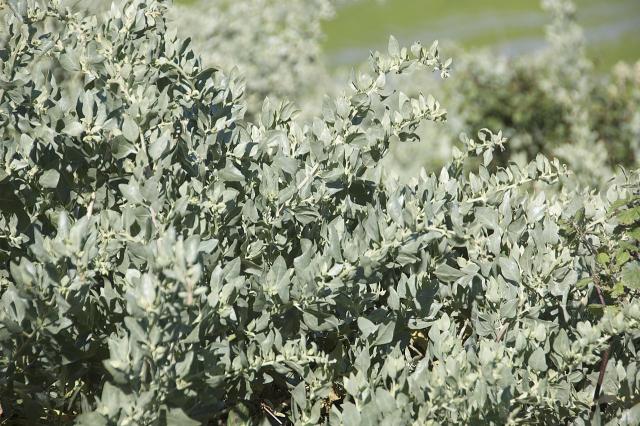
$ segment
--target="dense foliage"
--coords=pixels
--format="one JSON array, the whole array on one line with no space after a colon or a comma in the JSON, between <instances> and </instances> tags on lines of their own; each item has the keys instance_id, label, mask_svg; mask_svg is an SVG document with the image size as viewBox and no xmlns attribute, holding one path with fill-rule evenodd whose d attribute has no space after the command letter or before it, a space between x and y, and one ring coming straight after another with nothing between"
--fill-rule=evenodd
<instances>
[{"instance_id":1,"label":"dense foliage","mask_svg":"<svg viewBox=\"0 0 640 426\"><path fill-rule=\"evenodd\" d=\"M0 51L0 348L0 401L4 417L13 424L236 424L251 423L294 424L589 423L637 424L640 420L639 305L640 173L622 171L601 190L584 187L559 160L536 154L529 163L496 161L507 143L501 132L482 129L474 139L462 136L446 165L435 174L423 172L407 185L387 176L382 164L393 143L411 143L424 121L443 122L447 113L432 96L408 96L392 89L395 77L426 68L448 78L450 61L441 60L438 45L403 48L391 37L387 54L372 53L368 73L356 73L341 95L326 99L318 116L304 121L290 101L265 99L258 111L250 110L261 85L254 85L248 118L244 82L237 74L206 67L188 42L178 37L167 19L167 4L153 0L129 0L98 17L66 8L56 0L10 0L2 15L5 31ZM575 89L570 99L587 92Z\"/></svg>"}]
</instances>

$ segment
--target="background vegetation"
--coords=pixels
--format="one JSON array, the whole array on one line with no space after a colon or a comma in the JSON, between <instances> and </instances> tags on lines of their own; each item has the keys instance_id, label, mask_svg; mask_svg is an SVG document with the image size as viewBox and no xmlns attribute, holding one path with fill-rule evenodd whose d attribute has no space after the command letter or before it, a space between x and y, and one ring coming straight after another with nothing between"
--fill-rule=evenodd
<instances>
[{"instance_id":1,"label":"background vegetation","mask_svg":"<svg viewBox=\"0 0 640 426\"><path fill-rule=\"evenodd\" d=\"M359 61L363 51L384 46L388 34L394 34L402 41L409 42L415 39L426 39L435 38L453 41L468 50L488 47L510 55L524 55L544 47L544 28L546 19L537 0L508 1L502 0L475 1L465 0L450 2L443 0L427 0L418 2L410 0L367 0L339 8L334 18L325 22L323 28L327 36L323 46L332 64L352 64ZM595 60L598 71L606 71L619 61L636 61L640 54L640 4L633 0L615 0L604 2L593 0L577 0L578 18L587 35L589 57Z\"/></svg>"}]
</instances>

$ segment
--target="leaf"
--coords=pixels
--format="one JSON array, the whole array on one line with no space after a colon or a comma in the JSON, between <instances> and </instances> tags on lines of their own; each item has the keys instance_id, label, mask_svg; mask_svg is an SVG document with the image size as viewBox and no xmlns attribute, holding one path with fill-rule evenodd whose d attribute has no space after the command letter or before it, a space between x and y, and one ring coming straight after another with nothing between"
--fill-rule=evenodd
<instances>
[{"instance_id":1,"label":"leaf","mask_svg":"<svg viewBox=\"0 0 640 426\"><path fill-rule=\"evenodd\" d=\"M400 299L397 293L394 288L390 287L388 289L388 295L387 302L390 308L395 311L400 309Z\"/></svg>"},{"instance_id":2,"label":"leaf","mask_svg":"<svg viewBox=\"0 0 640 426\"><path fill-rule=\"evenodd\" d=\"M532 354L529 359L529 365L532 369L536 371L543 372L547 370L547 366L546 361L544 350L542 348L538 347Z\"/></svg>"},{"instance_id":3,"label":"leaf","mask_svg":"<svg viewBox=\"0 0 640 426\"><path fill-rule=\"evenodd\" d=\"M447 264L441 264L435 269L435 274L438 278L444 282L451 282L465 275L464 272L461 271L452 267Z\"/></svg>"},{"instance_id":4,"label":"leaf","mask_svg":"<svg viewBox=\"0 0 640 426\"><path fill-rule=\"evenodd\" d=\"M501 257L498 262L502 274L505 279L516 282L519 282L521 278L520 269L516 261L510 258Z\"/></svg>"},{"instance_id":5,"label":"leaf","mask_svg":"<svg viewBox=\"0 0 640 426\"><path fill-rule=\"evenodd\" d=\"M295 219L299 221L302 225L306 225L313 222L317 222L321 220L321 217L319 212L313 208L309 207L302 206L298 207L294 210L294 215Z\"/></svg>"},{"instance_id":6,"label":"leaf","mask_svg":"<svg viewBox=\"0 0 640 426\"><path fill-rule=\"evenodd\" d=\"M361 424L361 417L360 413L354 404L345 401L342 405L342 421L345 426L356 426Z\"/></svg>"},{"instance_id":7,"label":"leaf","mask_svg":"<svg viewBox=\"0 0 640 426\"><path fill-rule=\"evenodd\" d=\"M148 339L147 333L145 331L140 325L135 318L131 317L127 317L123 320L126 326L130 333L130 340L137 342L146 342Z\"/></svg>"},{"instance_id":8,"label":"leaf","mask_svg":"<svg viewBox=\"0 0 640 426\"><path fill-rule=\"evenodd\" d=\"M636 290L640 289L640 261L636 261L627 264L623 267L622 272L622 282L625 287Z\"/></svg>"},{"instance_id":9,"label":"leaf","mask_svg":"<svg viewBox=\"0 0 640 426\"><path fill-rule=\"evenodd\" d=\"M618 221L623 225L630 225L640 221L640 206L635 206L637 207L630 208L622 211L617 214Z\"/></svg>"},{"instance_id":10,"label":"leaf","mask_svg":"<svg viewBox=\"0 0 640 426\"><path fill-rule=\"evenodd\" d=\"M166 420L167 426L198 426L202 424L200 422L192 419L184 412L182 408L173 408L167 411Z\"/></svg>"},{"instance_id":11,"label":"leaf","mask_svg":"<svg viewBox=\"0 0 640 426\"><path fill-rule=\"evenodd\" d=\"M376 405L382 412L391 413L396 407L396 398L387 390L383 388L377 388L375 394L375 399Z\"/></svg>"},{"instance_id":12,"label":"leaf","mask_svg":"<svg viewBox=\"0 0 640 426\"><path fill-rule=\"evenodd\" d=\"M122 131L123 135L128 141L133 142L137 141L140 131L138 126L134 120L128 115L125 115L122 126Z\"/></svg>"},{"instance_id":13,"label":"leaf","mask_svg":"<svg viewBox=\"0 0 640 426\"><path fill-rule=\"evenodd\" d=\"M149 154L152 159L156 160L162 156L165 152L168 146L169 138L167 134L163 134L154 141L149 147Z\"/></svg>"},{"instance_id":14,"label":"leaf","mask_svg":"<svg viewBox=\"0 0 640 426\"><path fill-rule=\"evenodd\" d=\"M136 152L135 145L129 141L123 136L118 136L111 142L111 152L114 157L118 160L122 159L135 152Z\"/></svg>"},{"instance_id":15,"label":"leaf","mask_svg":"<svg viewBox=\"0 0 640 426\"><path fill-rule=\"evenodd\" d=\"M74 51L70 52L62 53L59 57L59 61L64 69L71 72L75 72L80 70L80 64L78 54Z\"/></svg>"},{"instance_id":16,"label":"leaf","mask_svg":"<svg viewBox=\"0 0 640 426\"><path fill-rule=\"evenodd\" d=\"M225 181L230 182L241 182L245 180L244 176L240 170L236 166L231 163L233 162L228 161L224 169L220 170L219 173L220 177Z\"/></svg>"},{"instance_id":17,"label":"leaf","mask_svg":"<svg viewBox=\"0 0 640 426\"><path fill-rule=\"evenodd\" d=\"M610 292L611 297L615 299L621 296L625 293L625 287L623 283L621 282L617 282L612 288Z\"/></svg>"},{"instance_id":18,"label":"leaf","mask_svg":"<svg viewBox=\"0 0 640 426\"><path fill-rule=\"evenodd\" d=\"M561 329L556 336L553 344L553 348L556 353L562 356L566 355L570 349L570 342L567 334L565 330Z\"/></svg>"},{"instance_id":19,"label":"leaf","mask_svg":"<svg viewBox=\"0 0 640 426\"><path fill-rule=\"evenodd\" d=\"M156 296L156 286L153 280L150 275L145 273L142 276L140 280L140 287L139 287L141 299L145 304L151 305L154 303Z\"/></svg>"},{"instance_id":20,"label":"leaf","mask_svg":"<svg viewBox=\"0 0 640 426\"><path fill-rule=\"evenodd\" d=\"M58 184L60 175L56 170L51 169L44 172L39 179L39 183L41 187L48 188L56 188Z\"/></svg>"},{"instance_id":21,"label":"leaf","mask_svg":"<svg viewBox=\"0 0 640 426\"><path fill-rule=\"evenodd\" d=\"M275 120L275 113L274 108L269 98L267 96L264 100L260 117L260 120L263 126L267 129L269 129L273 127Z\"/></svg>"},{"instance_id":22,"label":"leaf","mask_svg":"<svg viewBox=\"0 0 640 426\"><path fill-rule=\"evenodd\" d=\"M190 350L185 356L183 360L177 363L175 367L176 373L178 377L183 378L189 374L190 370L193 360L194 356L194 352Z\"/></svg>"},{"instance_id":23,"label":"leaf","mask_svg":"<svg viewBox=\"0 0 640 426\"><path fill-rule=\"evenodd\" d=\"M629 252L625 250L620 250L616 255L616 266L620 267L621 266L626 263L631 259L631 256Z\"/></svg>"},{"instance_id":24,"label":"leaf","mask_svg":"<svg viewBox=\"0 0 640 426\"><path fill-rule=\"evenodd\" d=\"M389 56L394 57L398 57L400 53L400 49L398 41L395 37L391 35L389 38L388 47L388 52Z\"/></svg>"},{"instance_id":25,"label":"leaf","mask_svg":"<svg viewBox=\"0 0 640 426\"><path fill-rule=\"evenodd\" d=\"M101 398L101 404L110 412L117 412L126 405L126 395L120 389L108 382L106 382L103 388Z\"/></svg>"},{"instance_id":26,"label":"leaf","mask_svg":"<svg viewBox=\"0 0 640 426\"><path fill-rule=\"evenodd\" d=\"M298 385L294 387L291 393L294 401L301 407L304 408L306 405L307 398L306 389L306 383L302 380Z\"/></svg>"},{"instance_id":27,"label":"leaf","mask_svg":"<svg viewBox=\"0 0 640 426\"><path fill-rule=\"evenodd\" d=\"M130 184L121 184L118 186L121 192L125 197L128 201L134 204L140 204L144 201L138 184L135 181Z\"/></svg>"},{"instance_id":28,"label":"leaf","mask_svg":"<svg viewBox=\"0 0 640 426\"><path fill-rule=\"evenodd\" d=\"M62 131L64 133L72 137L79 137L82 133L84 129L81 123L77 121L73 121L69 123L68 123Z\"/></svg>"},{"instance_id":29,"label":"leaf","mask_svg":"<svg viewBox=\"0 0 640 426\"><path fill-rule=\"evenodd\" d=\"M596 261L601 265L607 267L610 261L610 258L608 254L603 252L600 252L596 257Z\"/></svg>"},{"instance_id":30,"label":"leaf","mask_svg":"<svg viewBox=\"0 0 640 426\"><path fill-rule=\"evenodd\" d=\"M394 334L395 326L395 321L390 321L389 323L383 324L379 326L377 335L375 340L373 344L374 346L379 345L383 345L392 342Z\"/></svg>"},{"instance_id":31,"label":"leaf","mask_svg":"<svg viewBox=\"0 0 640 426\"><path fill-rule=\"evenodd\" d=\"M483 156L483 165L486 167L488 167L491 163L493 159L493 149L488 149L484 151Z\"/></svg>"},{"instance_id":32,"label":"leaf","mask_svg":"<svg viewBox=\"0 0 640 426\"><path fill-rule=\"evenodd\" d=\"M605 307L604 305L598 303L595 303L587 305L587 309L592 313L596 315L602 315Z\"/></svg>"},{"instance_id":33,"label":"leaf","mask_svg":"<svg viewBox=\"0 0 640 426\"><path fill-rule=\"evenodd\" d=\"M246 426L250 424L251 414L250 410L244 403L239 403L234 406L230 410L228 415L226 424L229 426Z\"/></svg>"},{"instance_id":34,"label":"leaf","mask_svg":"<svg viewBox=\"0 0 640 426\"><path fill-rule=\"evenodd\" d=\"M593 281L591 277L581 278L576 284L576 287L579 289L585 288L586 287Z\"/></svg>"},{"instance_id":35,"label":"leaf","mask_svg":"<svg viewBox=\"0 0 640 426\"><path fill-rule=\"evenodd\" d=\"M378 328L379 327L365 317L359 317L357 321L358 326L362 334L365 339L370 335L374 333Z\"/></svg>"},{"instance_id":36,"label":"leaf","mask_svg":"<svg viewBox=\"0 0 640 426\"><path fill-rule=\"evenodd\" d=\"M640 403L637 403L632 407L623 411L619 418L620 423L619 424L623 425L627 425L640 424Z\"/></svg>"}]
</instances>

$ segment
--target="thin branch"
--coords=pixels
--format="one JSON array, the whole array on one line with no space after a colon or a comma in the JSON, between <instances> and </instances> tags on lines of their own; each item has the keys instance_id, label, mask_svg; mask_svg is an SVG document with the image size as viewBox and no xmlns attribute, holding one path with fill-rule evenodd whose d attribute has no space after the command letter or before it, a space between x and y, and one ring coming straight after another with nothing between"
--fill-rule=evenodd
<instances>
[{"instance_id":1,"label":"thin branch","mask_svg":"<svg viewBox=\"0 0 640 426\"><path fill-rule=\"evenodd\" d=\"M500 331L497 335L495 341L499 343L506 334L509 328L509 321L502 326L502 327Z\"/></svg>"},{"instance_id":2,"label":"thin branch","mask_svg":"<svg viewBox=\"0 0 640 426\"><path fill-rule=\"evenodd\" d=\"M603 381L612 348L612 343L610 343L606 350L603 352L602 357L599 374L598 380L596 386L593 399L594 403L592 410L594 413L600 395ZM605 300L601 289L601 285L600 278L597 270L596 273L593 277L593 279L597 295L603 307L606 306L606 300Z\"/></svg>"}]
</instances>

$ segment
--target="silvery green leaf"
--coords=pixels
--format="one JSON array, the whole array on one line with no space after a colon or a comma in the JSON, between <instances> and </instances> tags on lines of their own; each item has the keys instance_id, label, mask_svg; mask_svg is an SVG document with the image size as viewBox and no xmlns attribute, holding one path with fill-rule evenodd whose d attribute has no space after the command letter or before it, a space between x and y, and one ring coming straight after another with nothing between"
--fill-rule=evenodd
<instances>
[{"instance_id":1,"label":"silvery green leaf","mask_svg":"<svg viewBox=\"0 0 640 426\"><path fill-rule=\"evenodd\" d=\"M389 287L388 290L389 296L388 294L387 302L392 310L398 310L400 307L400 299L397 293L393 288Z\"/></svg>"},{"instance_id":2,"label":"silvery green leaf","mask_svg":"<svg viewBox=\"0 0 640 426\"><path fill-rule=\"evenodd\" d=\"M134 144L126 139L124 136L117 136L112 142L111 147L111 151L115 159L122 159L126 157L131 154L136 152L136 148Z\"/></svg>"},{"instance_id":3,"label":"silvery green leaf","mask_svg":"<svg viewBox=\"0 0 640 426\"><path fill-rule=\"evenodd\" d=\"M122 126L122 133L127 140L131 142L135 142L139 138L140 130L137 124L129 115L125 115Z\"/></svg>"},{"instance_id":4,"label":"silvery green leaf","mask_svg":"<svg viewBox=\"0 0 640 426\"><path fill-rule=\"evenodd\" d=\"M41 176L38 181L41 186L45 188L56 188L60 177L58 171L51 169L45 171Z\"/></svg>"},{"instance_id":5,"label":"silvery green leaf","mask_svg":"<svg viewBox=\"0 0 640 426\"><path fill-rule=\"evenodd\" d=\"M362 333L365 339L370 335L378 330L378 326L366 318L364 317L359 317L357 321L358 327Z\"/></svg>"},{"instance_id":6,"label":"silvery green leaf","mask_svg":"<svg viewBox=\"0 0 640 426\"><path fill-rule=\"evenodd\" d=\"M555 338L553 345L553 348L555 352L561 355L567 353L570 348L570 342L566 332L564 329L560 330Z\"/></svg>"},{"instance_id":7,"label":"silvery green leaf","mask_svg":"<svg viewBox=\"0 0 640 426\"><path fill-rule=\"evenodd\" d=\"M220 170L219 174L223 180L232 182L237 181L239 182L244 180L244 176L240 170L230 162L228 162L225 168Z\"/></svg>"},{"instance_id":8,"label":"silvery green leaf","mask_svg":"<svg viewBox=\"0 0 640 426\"><path fill-rule=\"evenodd\" d=\"M342 409L342 421L345 426L351 426L360 425L361 417L359 412L355 405L349 402L344 402Z\"/></svg>"},{"instance_id":9,"label":"silvery green leaf","mask_svg":"<svg viewBox=\"0 0 640 426\"><path fill-rule=\"evenodd\" d=\"M394 36L390 36L389 38L388 47L388 52L389 56L393 57L397 57L400 53L400 49L399 44L397 40Z\"/></svg>"},{"instance_id":10,"label":"silvery green leaf","mask_svg":"<svg viewBox=\"0 0 640 426\"><path fill-rule=\"evenodd\" d=\"M192 419L180 408L172 408L167 411L166 420L167 426L193 426L200 425L201 422Z\"/></svg>"},{"instance_id":11,"label":"silvery green leaf","mask_svg":"<svg viewBox=\"0 0 640 426\"><path fill-rule=\"evenodd\" d=\"M640 289L640 261L628 262L623 268L622 273L622 281L624 286L633 289Z\"/></svg>"},{"instance_id":12,"label":"silvery green leaf","mask_svg":"<svg viewBox=\"0 0 640 426\"><path fill-rule=\"evenodd\" d=\"M395 328L395 321L390 321L390 322L383 324L378 327L378 331L373 345L382 345L390 343L393 339L394 332Z\"/></svg>"},{"instance_id":13,"label":"silvery green leaf","mask_svg":"<svg viewBox=\"0 0 640 426\"><path fill-rule=\"evenodd\" d=\"M461 271L446 264L441 264L436 268L435 273L437 277L441 280L445 282L450 282L454 281L459 278L464 276L465 274Z\"/></svg>"},{"instance_id":14,"label":"silvery green leaf","mask_svg":"<svg viewBox=\"0 0 640 426\"><path fill-rule=\"evenodd\" d=\"M177 363L176 364L176 374L182 378L188 375L190 371L194 356L194 352L188 352L185 356L183 360Z\"/></svg>"},{"instance_id":15,"label":"silvery green leaf","mask_svg":"<svg viewBox=\"0 0 640 426\"><path fill-rule=\"evenodd\" d=\"M503 277L508 280L519 282L521 274L520 273L520 269L516 261L511 258L501 257L498 262Z\"/></svg>"},{"instance_id":16,"label":"silvery green leaf","mask_svg":"<svg viewBox=\"0 0 640 426\"><path fill-rule=\"evenodd\" d=\"M72 137L79 137L83 131L83 127L81 123L77 121L73 121L69 123L68 123L63 130L64 133Z\"/></svg>"},{"instance_id":17,"label":"silvery green leaf","mask_svg":"<svg viewBox=\"0 0 640 426\"><path fill-rule=\"evenodd\" d=\"M547 370L547 365L545 357L545 353L543 349L538 347L534 352L530 355L528 363L531 368L537 371L543 372Z\"/></svg>"},{"instance_id":18,"label":"silvery green leaf","mask_svg":"<svg viewBox=\"0 0 640 426\"><path fill-rule=\"evenodd\" d=\"M640 403L637 403L632 407L624 411L620 417L620 423L628 425L636 424L640 422Z\"/></svg>"},{"instance_id":19,"label":"silvery green leaf","mask_svg":"<svg viewBox=\"0 0 640 426\"><path fill-rule=\"evenodd\" d=\"M163 134L150 144L149 149L149 154L152 159L156 160L162 156L165 152L167 148L169 143L169 138L167 134Z\"/></svg>"},{"instance_id":20,"label":"silvery green leaf","mask_svg":"<svg viewBox=\"0 0 640 426\"><path fill-rule=\"evenodd\" d=\"M59 58L60 63L65 70L72 72L79 71L80 69L80 65L78 55L75 51L69 51L69 52L61 54Z\"/></svg>"},{"instance_id":21,"label":"silvery green leaf","mask_svg":"<svg viewBox=\"0 0 640 426\"><path fill-rule=\"evenodd\" d=\"M129 202L133 203L138 204L142 203L143 199L140 190L139 186L135 181L130 184L123 184L119 185L119 189Z\"/></svg>"},{"instance_id":22,"label":"silvery green leaf","mask_svg":"<svg viewBox=\"0 0 640 426\"><path fill-rule=\"evenodd\" d=\"M148 274L144 274L141 278L140 285L140 295L143 302L150 305L153 304L154 300L156 296L156 291L155 286L152 279Z\"/></svg>"}]
</instances>

